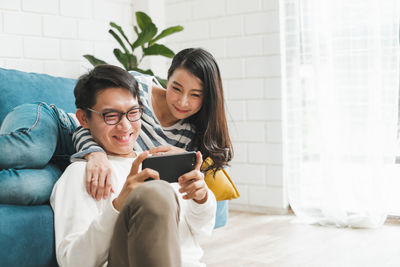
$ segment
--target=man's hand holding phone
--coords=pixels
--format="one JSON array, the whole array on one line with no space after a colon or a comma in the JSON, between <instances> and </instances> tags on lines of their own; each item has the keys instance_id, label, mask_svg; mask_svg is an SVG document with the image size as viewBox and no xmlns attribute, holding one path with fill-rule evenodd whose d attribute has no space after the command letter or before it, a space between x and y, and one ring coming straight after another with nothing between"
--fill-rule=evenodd
<instances>
[{"instance_id":1,"label":"man's hand holding phone","mask_svg":"<svg viewBox=\"0 0 400 267\"><path fill-rule=\"evenodd\" d=\"M184 174L178 178L178 182L180 186L179 192L186 194L182 197L185 199L193 199L196 203L202 204L206 202L208 196L207 191L208 193L208 188L204 180L204 174L200 170L203 161L201 152L198 151L196 154L196 164L194 170Z\"/></svg>"},{"instance_id":2,"label":"man's hand holding phone","mask_svg":"<svg viewBox=\"0 0 400 267\"><path fill-rule=\"evenodd\" d=\"M204 174L200 170L202 163L202 157L201 152L196 152L196 163L194 169L182 175L178 178L178 183L180 186L179 192L183 194L183 199L191 199L200 204L207 202L207 196L208 188L204 180ZM145 183L146 180L150 178L159 180L160 176L159 172L149 167L145 168L139 172L140 165L149 155L148 151L142 153L136 158L132 164L131 170L121 191L118 197L113 200L113 204L116 210L120 211L131 191L141 184Z\"/></svg>"},{"instance_id":3,"label":"man's hand holding phone","mask_svg":"<svg viewBox=\"0 0 400 267\"><path fill-rule=\"evenodd\" d=\"M136 158L132 164L131 170L120 193L118 197L113 200L113 205L116 210L120 211L131 191L141 184L143 184L149 177L156 180L160 179L158 172L152 169L147 168L139 172L139 168L143 161L147 157L149 153L147 151L142 153Z\"/></svg>"}]
</instances>

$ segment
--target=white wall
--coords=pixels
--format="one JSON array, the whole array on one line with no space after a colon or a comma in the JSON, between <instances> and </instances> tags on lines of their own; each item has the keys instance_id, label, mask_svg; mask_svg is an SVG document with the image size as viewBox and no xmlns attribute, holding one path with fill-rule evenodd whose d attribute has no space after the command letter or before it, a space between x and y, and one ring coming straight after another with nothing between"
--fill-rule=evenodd
<instances>
[{"instance_id":1,"label":"white wall","mask_svg":"<svg viewBox=\"0 0 400 267\"><path fill-rule=\"evenodd\" d=\"M17 69L32 72L46 73L52 75L76 78L92 66L81 55L86 54L92 54L111 63L117 64L112 53L112 49L119 46L108 33L110 20L118 23L130 32L133 19L132 0L6 0L0 0L0 67Z\"/></svg>"},{"instance_id":2,"label":"white wall","mask_svg":"<svg viewBox=\"0 0 400 267\"><path fill-rule=\"evenodd\" d=\"M230 203L231 209L283 212L288 208L283 186L282 155L281 105L279 19L279 0L165 0L166 26L179 25L185 27L184 31L168 38L167 44L176 52L187 47L203 47L212 53L216 58L221 69L229 114L230 132L234 142L235 158L229 171L241 194L240 198Z\"/></svg>"}]
</instances>

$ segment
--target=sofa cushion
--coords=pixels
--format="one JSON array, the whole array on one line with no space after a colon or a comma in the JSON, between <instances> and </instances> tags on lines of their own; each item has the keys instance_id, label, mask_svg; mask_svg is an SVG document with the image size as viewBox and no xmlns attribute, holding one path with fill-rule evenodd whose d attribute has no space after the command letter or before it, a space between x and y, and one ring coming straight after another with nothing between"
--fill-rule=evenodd
<instances>
[{"instance_id":1,"label":"sofa cushion","mask_svg":"<svg viewBox=\"0 0 400 267\"><path fill-rule=\"evenodd\" d=\"M49 205L31 206L21 206L0 204L0 266L15 267L26 266L38 266L49 267L58 266L56 260L55 254L54 235L53 212Z\"/></svg>"},{"instance_id":2,"label":"sofa cushion","mask_svg":"<svg viewBox=\"0 0 400 267\"><path fill-rule=\"evenodd\" d=\"M76 83L75 79L56 77L45 74L29 73L16 70L12 70L0 68L0 123L2 122L7 113L11 111L16 106L27 103L40 102L45 102L49 104L54 104L58 107L63 109L68 112L75 112L75 108L73 90Z\"/></svg>"},{"instance_id":3,"label":"sofa cushion","mask_svg":"<svg viewBox=\"0 0 400 267\"><path fill-rule=\"evenodd\" d=\"M228 200L224 200L222 201L217 201L217 207L215 224L214 229L216 229L225 226L227 222L229 214L229 204Z\"/></svg>"}]
</instances>

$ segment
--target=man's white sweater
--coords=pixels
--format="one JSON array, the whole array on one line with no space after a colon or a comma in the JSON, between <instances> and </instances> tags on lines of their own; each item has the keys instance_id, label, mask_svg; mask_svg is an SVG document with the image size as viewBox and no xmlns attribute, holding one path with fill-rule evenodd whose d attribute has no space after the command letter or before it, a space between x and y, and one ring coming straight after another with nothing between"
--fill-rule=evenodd
<instances>
[{"instance_id":1,"label":"man's white sweater","mask_svg":"<svg viewBox=\"0 0 400 267\"><path fill-rule=\"evenodd\" d=\"M54 187L50 199L50 203L54 212L54 218L57 262L61 267L66 266L106 266L109 248L114 228L119 212L113 207L112 202L119 194L130 171L134 158L127 158L108 156L112 167L114 176L113 187L115 192L109 199L97 201L87 193L85 185L85 172L86 162L74 162L67 168ZM192 200L184 200L178 190L180 186L176 183L171 184L178 196L180 207L180 214L179 231L181 244L182 266L206 266L200 262L203 252L198 243L197 239L198 235L211 235L214 226L216 210L216 201L212 192L208 189L208 198L205 204L199 204Z\"/></svg>"}]
</instances>

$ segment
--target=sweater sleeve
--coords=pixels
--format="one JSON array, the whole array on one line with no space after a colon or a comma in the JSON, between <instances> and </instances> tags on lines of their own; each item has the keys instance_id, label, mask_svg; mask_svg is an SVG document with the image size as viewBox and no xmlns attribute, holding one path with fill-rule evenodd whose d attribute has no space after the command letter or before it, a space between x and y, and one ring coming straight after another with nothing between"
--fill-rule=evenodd
<instances>
[{"instance_id":1,"label":"sweater sleeve","mask_svg":"<svg viewBox=\"0 0 400 267\"><path fill-rule=\"evenodd\" d=\"M208 197L206 202L202 204L198 204L198 203L192 200L186 202L184 214L186 222L194 235L211 235L214 228L215 223L216 211L217 206L215 197L211 190L208 189Z\"/></svg>"},{"instance_id":2,"label":"sweater sleeve","mask_svg":"<svg viewBox=\"0 0 400 267\"><path fill-rule=\"evenodd\" d=\"M95 141L91 135L90 130L86 129L81 126L79 126L74 132L72 138L73 143L77 152L71 156L71 162L74 162L81 159L85 156L93 152L104 152L104 151Z\"/></svg>"},{"instance_id":3,"label":"sweater sleeve","mask_svg":"<svg viewBox=\"0 0 400 267\"><path fill-rule=\"evenodd\" d=\"M56 184L50 198L50 203L54 212L54 221L56 245L56 255L59 266L101 266L107 261L108 253L115 224L118 217L118 212L113 207L111 198L97 202L87 194L84 183L85 162L75 162L68 167Z\"/></svg>"}]
</instances>

